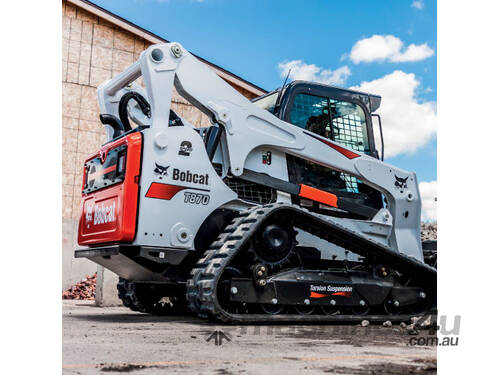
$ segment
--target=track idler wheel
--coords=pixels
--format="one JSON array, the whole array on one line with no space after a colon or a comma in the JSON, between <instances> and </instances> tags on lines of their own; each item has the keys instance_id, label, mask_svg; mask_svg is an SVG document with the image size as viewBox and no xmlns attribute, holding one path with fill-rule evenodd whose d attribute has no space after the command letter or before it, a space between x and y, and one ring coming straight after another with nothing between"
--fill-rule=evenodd
<instances>
[{"instance_id":1,"label":"track idler wheel","mask_svg":"<svg viewBox=\"0 0 500 375\"><path fill-rule=\"evenodd\" d=\"M361 301L360 305L358 306L352 306L350 309L352 313L353 314L362 316L367 315L370 310L370 308L368 304L365 303L367 302Z\"/></svg>"},{"instance_id":2,"label":"track idler wheel","mask_svg":"<svg viewBox=\"0 0 500 375\"><path fill-rule=\"evenodd\" d=\"M399 315L401 312L401 307L399 306L399 302L392 299L387 299L384 303L384 310L390 315Z\"/></svg>"},{"instance_id":3,"label":"track idler wheel","mask_svg":"<svg viewBox=\"0 0 500 375\"><path fill-rule=\"evenodd\" d=\"M270 315L274 315L279 314L283 311L284 307L284 305L278 304L261 304L260 306L263 312Z\"/></svg>"},{"instance_id":4,"label":"track idler wheel","mask_svg":"<svg viewBox=\"0 0 500 375\"><path fill-rule=\"evenodd\" d=\"M433 296L428 293L423 292L421 302L406 306L405 308L410 314L417 315L427 312L432 307L433 301Z\"/></svg>"},{"instance_id":5,"label":"track idler wheel","mask_svg":"<svg viewBox=\"0 0 500 375\"><path fill-rule=\"evenodd\" d=\"M287 259L293 251L295 246L295 232L293 227L287 225L274 223L270 223L264 225L255 235L252 241L252 247L257 257L261 262L273 265L282 263Z\"/></svg>"},{"instance_id":6,"label":"track idler wheel","mask_svg":"<svg viewBox=\"0 0 500 375\"><path fill-rule=\"evenodd\" d=\"M307 305L297 305L299 306L295 306L295 309L298 314L303 315L309 315L313 313L315 309L315 306Z\"/></svg>"},{"instance_id":7,"label":"track idler wheel","mask_svg":"<svg viewBox=\"0 0 500 375\"><path fill-rule=\"evenodd\" d=\"M243 309L241 304L230 300L230 294L238 291L236 290L231 290L231 281L233 277L242 277L243 273L238 269L234 267L227 267L222 274L217 287L217 294L219 303L224 309L233 313L241 313Z\"/></svg>"}]
</instances>

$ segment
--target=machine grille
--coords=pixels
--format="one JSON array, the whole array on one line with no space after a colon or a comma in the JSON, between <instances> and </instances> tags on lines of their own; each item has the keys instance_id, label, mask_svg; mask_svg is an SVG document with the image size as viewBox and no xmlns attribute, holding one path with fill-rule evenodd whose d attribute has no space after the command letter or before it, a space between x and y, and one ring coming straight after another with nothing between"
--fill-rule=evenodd
<instances>
[{"instance_id":1,"label":"machine grille","mask_svg":"<svg viewBox=\"0 0 500 375\"><path fill-rule=\"evenodd\" d=\"M277 198L277 194L275 189L240 179L232 176L228 176L223 180L229 188L235 192L240 199L250 202L260 204L267 204L271 203L276 202Z\"/></svg>"}]
</instances>

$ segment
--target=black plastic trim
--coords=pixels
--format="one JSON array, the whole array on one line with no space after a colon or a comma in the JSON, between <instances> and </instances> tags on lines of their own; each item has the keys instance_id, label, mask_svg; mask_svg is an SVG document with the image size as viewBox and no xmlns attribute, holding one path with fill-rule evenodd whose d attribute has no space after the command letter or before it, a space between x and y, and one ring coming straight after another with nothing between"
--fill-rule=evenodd
<instances>
[{"instance_id":1,"label":"black plastic trim","mask_svg":"<svg viewBox=\"0 0 500 375\"><path fill-rule=\"evenodd\" d=\"M298 195L300 191L300 186L296 184L270 176L269 175L253 171L248 169L244 169L243 174L238 177L244 180L263 185L271 187L277 190L289 193L294 195Z\"/></svg>"},{"instance_id":2,"label":"black plastic trim","mask_svg":"<svg viewBox=\"0 0 500 375\"><path fill-rule=\"evenodd\" d=\"M107 257L122 254L128 256L131 254L131 250L140 257L147 259L156 263L164 264L167 263L173 265L179 265L190 252L190 250L178 248L166 247L140 246L124 244L120 244L118 245L112 245L82 249L76 249L74 253L74 258L90 258L98 256L102 256ZM152 256L156 252L161 252L165 254L163 258Z\"/></svg>"}]
</instances>

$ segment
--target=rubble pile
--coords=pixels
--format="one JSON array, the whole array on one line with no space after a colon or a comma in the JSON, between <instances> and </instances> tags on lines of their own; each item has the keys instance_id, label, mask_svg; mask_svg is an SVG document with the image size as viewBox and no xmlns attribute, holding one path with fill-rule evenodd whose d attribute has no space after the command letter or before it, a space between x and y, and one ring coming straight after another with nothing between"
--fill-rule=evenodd
<instances>
[{"instance_id":1,"label":"rubble pile","mask_svg":"<svg viewBox=\"0 0 500 375\"><path fill-rule=\"evenodd\" d=\"M87 277L62 293L62 299L90 300L92 300L95 298L96 282L96 272L92 275Z\"/></svg>"},{"instance_id":2,"label":"rubble pile","mask_svg":"<svg viewBox=\"0 0 500 375\"><path fill-rule=\"evenodd\" d=\"M421 239L422 241L429 240L437 240L437 222L430 222L428 223L421 223Z\"/></svg>"}]
</instances>

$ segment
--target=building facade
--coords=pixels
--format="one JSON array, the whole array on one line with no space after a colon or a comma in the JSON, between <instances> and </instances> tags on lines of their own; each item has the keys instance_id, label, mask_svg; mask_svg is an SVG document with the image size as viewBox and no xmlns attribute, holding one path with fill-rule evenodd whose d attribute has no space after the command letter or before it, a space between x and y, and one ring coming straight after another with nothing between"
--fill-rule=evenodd
<instances>
[{"instance_id":1,"label":"building facade","mask_svg":"<svg viewBox=\"0 0 500 375\"><path fill-rule=\"evenodd\" d=\"M85 159L105 142L105 130L100 122L96 91L98 85L119 73L139 58L140 53L152 44L168 42L167 41L87 1L77 0L62 0L62 178L63 258L63 290L87 274L95 272L96 266L87 260L73 260L72 249L76 246L77 224L80 212L83 164ZM265 94L264 90L205 60L200 58L238 91L250 99ZM174 92L172 103L172 109L196 126L208 126L209 122L207 117Z\"/></svg>"}]
</instances>

